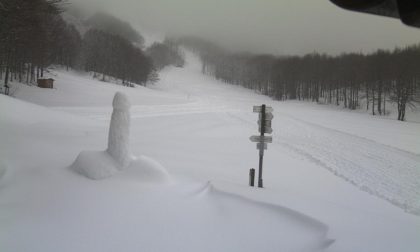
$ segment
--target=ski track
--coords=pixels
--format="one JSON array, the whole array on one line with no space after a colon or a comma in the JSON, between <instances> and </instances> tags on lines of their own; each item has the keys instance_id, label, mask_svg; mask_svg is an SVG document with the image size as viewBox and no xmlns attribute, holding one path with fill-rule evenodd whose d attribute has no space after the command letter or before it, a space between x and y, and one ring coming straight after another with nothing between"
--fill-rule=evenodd
<instances>
[{"instance_id":1,"label":"ski track","mask_svg":"<svg viewBox=\"0 0 420 252\"><path fill-rule=\"evenodd\" d=\"M225 106L221 105L216 106L202 102L194 102L190 103L179 104L161 105L138 105L132 106L131 111L131 118L133 119L150 117L171 116L194 114L215 113L225 112L228 111L232 112L239 111L234 109L230 109ZM96 107L92 108L82 107L55 107L54 109L78 115L83 116L96 120L100 120L109 121L110 116L111 112L111 108L107 107Z\"/></svg>"},{"instance_id":2,"label":"ski track","mask_svg":"<svg viewBox=\"0 0 420 252\"><path fill-rule=\"evenodd\" d=\"M362 190L378 197L384 199L410 213L420 216L420 156L360 137L309 123L286 114L274 112L273 128L275 132L273 139L273 144L279 144L315 163L356 186ZM254 126L256 121L251 121L237 115L230 114L230 116Z\"/></svg>"}]
</instances>

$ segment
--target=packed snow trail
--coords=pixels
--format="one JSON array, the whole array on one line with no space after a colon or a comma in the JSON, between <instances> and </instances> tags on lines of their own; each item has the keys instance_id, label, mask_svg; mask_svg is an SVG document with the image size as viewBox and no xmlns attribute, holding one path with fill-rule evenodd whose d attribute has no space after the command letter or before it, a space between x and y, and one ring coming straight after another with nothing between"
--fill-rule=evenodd
<instances>
[{"instance_id":1,"label":"packed snow trail","mask_svg":"<svg viewBox=\"0 0 420 252\"><path fill-rule=\"evenodd\" d=\"M314 162L346 180L363 190L386 200L402 208L406 211L420 216L420 156L390 147L356 136L314 125L285 114L281 114L276 124L278 131L275 138L275 142L282 144L303 155Z\"/></svg>"},{"instance_id":2,"label":"packed snow trail","mask_svg":"<svg viewBox=\"0 0 420 252\"><path fill-rule=\"evenodd\" d=\"M150 117L171 116L175 116L195 114L212 113L218 113L230 111L233 112L238 111L223 105L218 106L207 102L192 101L194 102L190 102L181 104L161 105L137 105L133 106L131 110L132 114L131 118L134 119ZM89 107L85 108L75 107L54 107L54 109L88 117L92 119L99 120L110 121L110 109L107 107Z\"/></svg>"}]
</instances>

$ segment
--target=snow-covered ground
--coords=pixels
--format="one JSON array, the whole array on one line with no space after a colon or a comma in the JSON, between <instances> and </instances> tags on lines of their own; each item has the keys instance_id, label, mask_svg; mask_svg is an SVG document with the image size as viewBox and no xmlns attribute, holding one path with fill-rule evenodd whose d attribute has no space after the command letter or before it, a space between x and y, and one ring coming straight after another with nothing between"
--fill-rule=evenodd
<instances>
[{"instance_id":1,"label":"snow-covered ground","mask_svg":"<svg viewBox=\"0 0 420 252\"><path fill-rule=\"evenodd\" d=\"M0 251L319 251L420 251L420 124L415 121L404 122L307 103L274 101L245 89L221 83L201 74L198 59L188 52L186 68L167 68L161 74L159 83L149 88L138 87L133 89L93 80L88 75L56 70L55 89L49 90L23 85L14 85L14 94L19 100L0 95ZM175 182L167 185L148 183L137 170L128 169L111 178L95 181L80 176L69 168L81 150L105 150L107 143L108 130L112 109L112 99L116 91L124 92L131 101L131 150L134 156L148 156L158 161L168 170ZM267 104L274 108L274 140L265 155L264 178L265 189L248 188L248 169L258 165L258 151L248 138L257 132L257 114L252 113L252 105Z\"/></svg>"}]
</instances>

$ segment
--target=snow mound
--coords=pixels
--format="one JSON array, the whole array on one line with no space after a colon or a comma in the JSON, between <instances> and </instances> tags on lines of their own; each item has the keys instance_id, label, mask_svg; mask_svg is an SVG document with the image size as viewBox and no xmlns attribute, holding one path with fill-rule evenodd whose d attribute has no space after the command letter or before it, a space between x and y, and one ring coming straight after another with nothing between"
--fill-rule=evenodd
<instances>
[{"instance_id":1,"label":"snow mound","mask_svg":"<svg viewBox=\"0 0 420 252\"><path fill-rule=\"evenodd\" d=\"M82 151L78 156L73 164L72 163L71 169L84 176L91 179L97 180L107 178L112 176L119 171L117 162L111 157L107 151Z\"/></svg>"},{"instance_id":2,"label":"snow mound","mask_svg":"<svg viewBox=\"0 0 420 252\"><path fill-rule=\"evenodd\" d=\"M90 179L99 180L111 177L120 172L118 164L107 151L82 151L78 156L75 162L72 164L71 169L84 176ZM121 177L128 177L144 183L152 183L165 184L171 182L170 176L166 169L158 162L146 156L132 158L130 164L124 171Z\"/></svg>"},{"instance_id":3,"label":"snow mound","mask_svg":"<svg viewBox=\"0 0 420 252\"><path fill-rule=\"evenodd\" d=\"M136 157L132 159L132 161L129 166L126 170L122 175L124 177L129 177L130 179L134 179L138 181L146 183L163 184L167 184L171 183L171 179L169 174L165 168L158 162L153 159L146 156L139 156L141 157Z\"/></svg>"}]
</instances>

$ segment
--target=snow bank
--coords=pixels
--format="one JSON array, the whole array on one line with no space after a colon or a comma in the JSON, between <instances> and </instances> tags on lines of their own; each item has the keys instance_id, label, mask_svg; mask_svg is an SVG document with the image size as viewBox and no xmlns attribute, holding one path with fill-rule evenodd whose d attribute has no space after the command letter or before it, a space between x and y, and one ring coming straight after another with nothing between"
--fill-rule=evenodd
<instances>
[{"instance_id":1,"label":"snow bank","mask_svg":"<svg viewBox=\"0 0 420 252\"><path fill-rule=\"evenodd\" d=\"M125 177L146 183L150 183L167 184L171 183L172 181L169 174L165 168L161 164L155 160L146 156L142 156L138 157L134 157L131 162L129 166L121 176Z\"/></svg>"},{"instance_id":2,"label":"snow bank","mask_svg":"<svg viewBox=\"0 0 420 252\"><path fill-rule=\"evenodd\" d=\"M96 180L104 179L116 175L120 170L117 168L120 167L114 158L106 151L82 151L78 156L76 160L71 167L76 172L88 178ZM128 177L131 179L147 183L154 183L165 184L171 182L170 176L164 167L156 161L146 156L132 158L128 167L124 170L124 174L120 177Z\"/></svg>"},{"instance_id":3,"label":"snow bank","mask_svg":"<svg viewBox=\"0 0 420 252\"><path fill-rule=\"evenodd\" d=\"M97 180L102 179L113 176L115 174L120 170L117 169L118 165L117 162L111 157L107 151L82 151L78 156L74 163L72 164L71 168L75 171L84 176L88 178Z\"/></svg>"}]
</instances>

